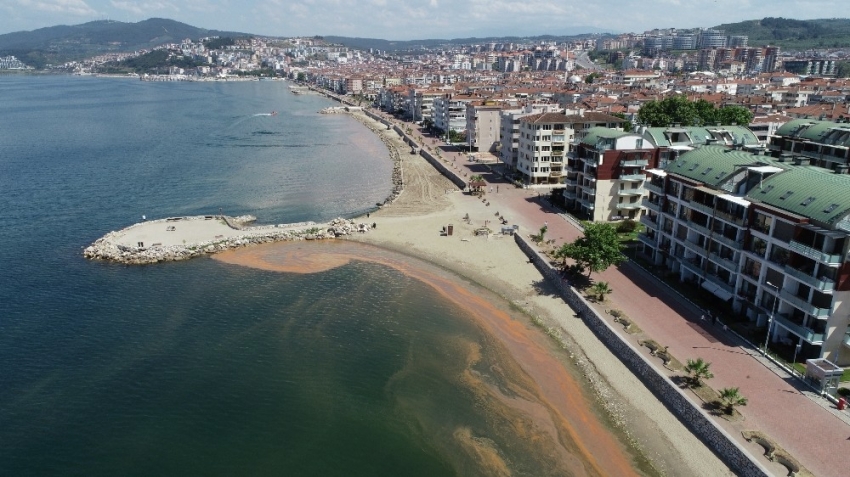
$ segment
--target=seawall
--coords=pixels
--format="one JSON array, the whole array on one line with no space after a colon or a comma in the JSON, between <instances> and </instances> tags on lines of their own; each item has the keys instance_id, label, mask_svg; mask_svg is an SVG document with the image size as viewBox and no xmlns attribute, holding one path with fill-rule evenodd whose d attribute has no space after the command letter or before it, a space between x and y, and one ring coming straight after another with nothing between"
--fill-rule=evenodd
<instances>
[{"instance_id":1,"label":"seawall","mask_svg":"<svg viewBox=\"0 0 850 477\"><path fill-rule=\"evenodd\" d=\"M538 253L522 234L514 234L516 243L529 258L547 281L557 289L559 294L594 333L651 391L683 423L697 436L738 475L746 477L769 477L773 475L759 463L724 430L717 425L705 412L697 407L674 383L661 373L631 344L621 339L611 325L591 307L578 291L563 280L558 270L550 266L546 257Z\"/></svg>"}]
</instances>

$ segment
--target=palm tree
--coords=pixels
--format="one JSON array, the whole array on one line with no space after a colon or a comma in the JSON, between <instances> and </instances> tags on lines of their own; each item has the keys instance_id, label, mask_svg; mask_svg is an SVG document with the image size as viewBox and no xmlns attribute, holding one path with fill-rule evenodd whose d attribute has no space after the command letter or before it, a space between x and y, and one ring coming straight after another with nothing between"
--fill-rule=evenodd
<instances>
[{"instance_id":1,"label":"palm tree","mask_svg":"<svg viewBox=\"0 0 850 477\"><path fill-rule=\"evenodd\" d=\"M737 386L733 388L725 388L720 391L720 397L727 414L731 414L736 406L745 406L748 402L747 398L741 395Z\"/></svg>"},{"instance_id":2,"label":"palm tree","mask_svg":"<svg viewBox=\"0 0 850 477\"><path fill-rule=\"evenodd\" d=\"M548 225L545 225L540 228L539 233L537 236L538 242L538 243L542 243L545 239L545 234L547 233L548 229Z\"/></svg>"},{"instance_id":3,"label":"palm tree","mask_svg":"<svg viewBox=\"0 0 850 477\"><path fill-rule=\"evenodd\" d=\"M604 282L600 281L595 283L591 288L592 293L597 296L598 301L602 302L605 298L605 295L609 294L613 291L609 286L608 282Z\"/></svg>"},{"instance_id":4,"label":"palm tree","mask_svg":"<svg viewBox=\"0 0 850 477\"><path fill-rule=\"evenodd\" d=\"M710 379L714 377L712 372L710 370L711 363L705 361L701 358L697 358L696 360L688 359L684 369L688 374L692 386L697 387L701 386L704 379Z\"/></svg>"}]
</instances>

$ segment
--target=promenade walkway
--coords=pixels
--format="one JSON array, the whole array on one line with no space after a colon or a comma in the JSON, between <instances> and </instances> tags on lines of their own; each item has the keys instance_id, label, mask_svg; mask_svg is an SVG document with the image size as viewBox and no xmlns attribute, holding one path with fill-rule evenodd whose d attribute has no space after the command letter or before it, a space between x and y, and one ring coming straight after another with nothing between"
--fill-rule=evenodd
<instances>
[{"instance_id":1,"label":"promenade walkway","mask_svg":"<svg viewBox=\"0 0 850 477\"><path fill-rule=\"evenodd\" d=\"M717 419L721 426L740 438L740 428L763 431L817 476L846 476L850 470L850 415L839 416L840 411L825 409L826 402L820 398L807 396L808 389L789 376L780 377L758 352L719 325L712 325L709 320L701 320L702 311L636 265L628 262L591 277L609 283L614 292L608 297L609 307L622 310L648 335L663 346L669 346L669 352L680 361L700 357L710 362L715 377L708 384L714 388L739 387L742 394L748 398L748 405L739 409L745 420L736 427L723 419ZM580 237L582 232L547 203L543 196L544 192L517 188L496 174L483 172L482 166L466 161L465 166L475 173L481 173L495 192L486 194L493 207L526 232L535 232L546 223L548 227L547 238L556 240L556 246ZM758 455L758 445L745 443L741 443ZM770 467L780 474L785 468L773 463Z\"/></svg>"},{"instance_id":2,"label":"promenade walkway","mask_svg":"<svg viewBox=\"0 0 850 477\"><path fill-rule=\"evenodd\" d=\"M628 262L591 277L609 283L614 292L608 296L608 307L622 310L647 335L663 346L669 346L669 352L680 361L701 357L710 363L714 377L707 383L715 389L736 386L749 401L747 406L739 408L744 421L732 422L717 417L717 422L734 436L754 455L761 455L759 445L744 441L741 430L756 430L766 434L816 476L846 476L850 470L850 417L813 393L791 376L779 371L756 350L723 327L701 319L702 311L673 290L634 264ZM469 161L466 154L427 135L422 137L414 131L414 136L423 144L441 148L444 156L470 175L481 174L487 183L486 197L494 211L498 211L512 224L518 224L523 233L535 233L544 225L548 226L547 239L555 239L555 246L581 237L581 230L544 200L547 191L518 188L483 164ZM778 475L786 475L787 469L760 456L761 463Z\"/></svg>"}]
</instances>

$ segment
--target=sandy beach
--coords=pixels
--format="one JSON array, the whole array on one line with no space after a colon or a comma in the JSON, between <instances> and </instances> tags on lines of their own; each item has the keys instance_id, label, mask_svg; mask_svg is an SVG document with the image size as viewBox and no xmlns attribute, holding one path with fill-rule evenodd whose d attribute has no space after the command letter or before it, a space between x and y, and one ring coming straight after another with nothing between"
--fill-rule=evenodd
<instances>
[{"instance_id":1,"label":"sandy beach","mask_svg":"<svg viewBox=\"0 0 850 477\"><path fill-rule=\"evenodd\" d=\"M350 239L432 263L492 292L509 305L519 307L528 322L516 327L509 315L497 313L499 308L472 307L473 315L501 342L536 385L539 399L552 416L559 416L565 420L554 427L589 439L584 452L600 465L594 469L601 475L614 475L628 457L595 432L610 423L651 462L653 468L662 475L720 476L733 474L704 444L688 431L598 339L554 292L508 234L475 235L475 230L487 226L498 233L501 227L496 212L513 224L518 215L511 210L498 210L480 199L464 194L420 156L406 153L409 149L394 131L388 131L361 113L353 113L356 118L384 137L387 145L398 149L404 176L404 190L393 203L373 213L367 220L377 224L377 228L369 233L352 235ZM340 265L358 256L356 251L328 255L326 249L321 259L298 253L288 255L289 268L280 268L263 257L265 250L293 245L282 243L223 253L215 258L229 263L294 272L302 272ZM573 385L592 390L598 405L603 407L607 416L602 419L576 412L577 404L568 388ZM446 284L415 272L409 265L384 261L388 265L410 274L437 288ZM535 231L532 224L520 224L520 234ZM580 370L581 376L577 377L567 369L566 362ZM442 232L449 224L454 228L451 237ZM548 419L536 420L536 425L546 428ZM502 193L528 194L520 189ZM542 328L549 328L549 337Z\"/></svg>"}]
</instances>

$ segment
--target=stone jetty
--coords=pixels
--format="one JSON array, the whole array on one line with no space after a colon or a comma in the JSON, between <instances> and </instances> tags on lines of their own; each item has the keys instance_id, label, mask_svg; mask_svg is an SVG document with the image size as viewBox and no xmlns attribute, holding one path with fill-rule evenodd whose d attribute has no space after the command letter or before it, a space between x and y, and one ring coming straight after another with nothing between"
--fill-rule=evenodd
<instances>
[{"instance_id":1,"label":"stone jetty","mask_svg":"<svg viewBox=\"0 0 850 477\"><path fill-rule=\"evenodd\" d=\"M83 255L88 259L109 261L127 264L148 264L171 261L178 261L256 244L284 241L329 239L357 233L366 233L372 229L372 225L341 218L335 219L325 224L310 222L246 227L242 225L248 217L237 218L218 216L196 216L192 217L178 217L142 222L118 231L110 232L85 249Z\"/></svg>"}]
</instances>

